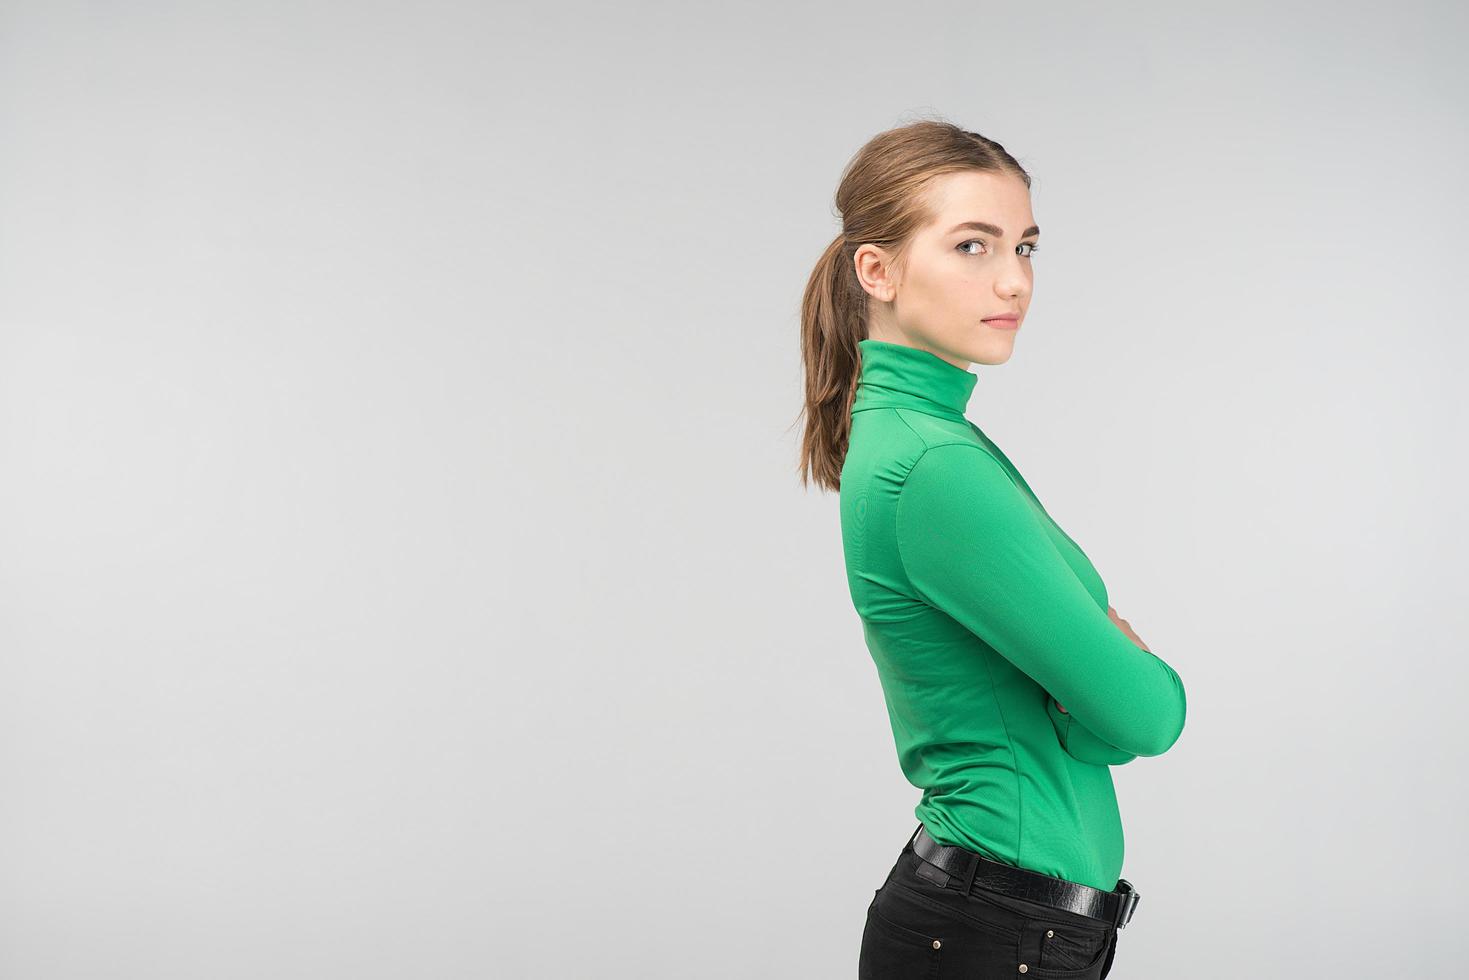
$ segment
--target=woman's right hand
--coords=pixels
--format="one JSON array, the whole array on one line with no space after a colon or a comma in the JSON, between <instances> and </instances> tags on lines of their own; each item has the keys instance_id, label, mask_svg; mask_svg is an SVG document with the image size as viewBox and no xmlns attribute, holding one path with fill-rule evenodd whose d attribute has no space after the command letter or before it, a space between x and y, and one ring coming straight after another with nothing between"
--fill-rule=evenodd
<instances>
[{"instance_id":1,"label":"woman's right hand","mask_svg":"<svg viewBox=\"0 0 1469 980\"><path fill-rule=\"evenodd\" d=\"M1121 629L1137 646L1146 651L1151 652L1149 647L1142 640L1132 629L1128 621L1122 618L1117 614L1115 609L1109 605L1108 608L1108 614L1111 621Z\"/></svg>"}]
</instances>

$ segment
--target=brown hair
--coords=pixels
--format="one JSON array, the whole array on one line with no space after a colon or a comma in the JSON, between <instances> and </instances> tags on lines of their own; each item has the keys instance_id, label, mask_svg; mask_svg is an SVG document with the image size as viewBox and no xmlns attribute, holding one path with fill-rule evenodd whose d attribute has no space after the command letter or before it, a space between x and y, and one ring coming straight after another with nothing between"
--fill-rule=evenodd
<instances>
[{"instance_id":1,"label":"brown hair","mask_svg":"<svg viewBox=\"0 0 1469 980\"><path fill-rule=\"evenodd\" d=\"M932 220L921 194L933 177L968 170L1015 174L1030 187L1031 177L1001 144L941 119L926 119L882 132L865 143L843 170L834 201L843 228L822 254L808 280L801 305L800 347L805 376L803 413L806 418L798 468L804 486L813 478L823 490L840 490L840 474L848 446L852 405L860 372L859 341L867 336L867 294L857 279L853 254L862 243L872 243L894 251L894 270L901 271L913 233Z\"/></svg>"}]
</instances>

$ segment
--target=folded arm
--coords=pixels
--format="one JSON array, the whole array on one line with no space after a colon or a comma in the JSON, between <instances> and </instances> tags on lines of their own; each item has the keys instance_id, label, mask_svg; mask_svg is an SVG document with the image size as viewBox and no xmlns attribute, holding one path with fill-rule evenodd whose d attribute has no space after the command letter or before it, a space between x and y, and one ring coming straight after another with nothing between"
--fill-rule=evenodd
<instances>
[{"instance_id":1,"label":"folded arm","mask_svg":"<svg viewBox=\"0 0 1469 980\"><path fill-rule=\"evenodd\" d=\"M1102 740L1065 711L1061 711L1056 699L1047 695L1047 710L1061 745L1072 757L1091 764L1112 766L1125 764L1136 758L1135 754L1124 751Z\"/></svg>"},{"instance_id":2,"label":"folded arm","mask_svg":"<svg viewBox=\"0 0 1469 980\"><path fill-rule=\"evenodd\" d=\"M953 444L928 448L910 471L900 492L897 507L898 550L910 581L920 597L955 619L1042 686L1072 716L1063 740L1086 754L1107 754L1102 747L1131 757L1160 755L1181 735L1186 711L1184 687L1176 672L1156 655L1135 645L1097 605L1048 536L1037 511L995 458L977 445Z\"/></svg>"}]
</instances>

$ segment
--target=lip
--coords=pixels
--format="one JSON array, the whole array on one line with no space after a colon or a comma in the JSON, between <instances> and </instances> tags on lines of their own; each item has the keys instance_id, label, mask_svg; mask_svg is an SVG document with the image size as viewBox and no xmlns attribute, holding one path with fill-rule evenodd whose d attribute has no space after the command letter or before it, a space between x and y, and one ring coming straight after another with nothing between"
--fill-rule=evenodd
<instances>
[{"instance_id":1,"label":"lip","mask_svg":"<svg viewBox=\"0 0 1469 980\"><path fill-rule=\"evenodd\" d=\"M1012 330L1018 328L1018 315L1008 314L990 318L987 318L981 321L997 329L1003 329Z\"/></svg>"}]
</instances>

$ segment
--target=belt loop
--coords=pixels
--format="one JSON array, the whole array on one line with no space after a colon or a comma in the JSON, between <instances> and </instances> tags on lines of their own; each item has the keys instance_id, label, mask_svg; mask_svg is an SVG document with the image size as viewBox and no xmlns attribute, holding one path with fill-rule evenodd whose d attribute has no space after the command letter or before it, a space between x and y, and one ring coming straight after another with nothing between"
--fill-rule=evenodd
<instances>
[{"instance_id":1,"label":"belt loop","mask_svg":"<svg viewBox=\"0 0 1469 980\"><path fill-rule=\"evenodd\" d=\"M965 889L964 894L968 895L973 893L973 882L978 870L981 858L976 852L969 855L969 865L964 875L964 881Z\"/></svg>"}]
</instances>

